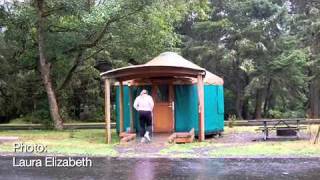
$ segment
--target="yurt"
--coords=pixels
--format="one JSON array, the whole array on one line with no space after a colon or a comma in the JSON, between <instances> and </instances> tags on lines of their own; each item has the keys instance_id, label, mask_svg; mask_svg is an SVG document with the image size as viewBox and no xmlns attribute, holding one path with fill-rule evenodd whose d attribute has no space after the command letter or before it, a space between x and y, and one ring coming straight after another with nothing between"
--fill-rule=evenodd
<instances>
[{"instance_id":1,"label":"yurt","mask_svg":"<svg viewBox=\"0 0 320 180\"><path fill-rule=\"evenodd\" d=\"M150 95L152 96L155 103L153 114L153 129L154 133L186 132L193 128L202 141L205 135L213 134L217 134L223 131L224 127L224 106L223 83L223 79L199 66L185 59L176 53L172 52L166 52L161 54L145 64L125 67L101 73L101 76L107 81L116 86L116 104L115 108L116 114L116 126L118 132L130 130L139 131L139 123L138 114L133 107L133 101L140 93L142 89L147 89Z\"/></svg>"}]
</instances>

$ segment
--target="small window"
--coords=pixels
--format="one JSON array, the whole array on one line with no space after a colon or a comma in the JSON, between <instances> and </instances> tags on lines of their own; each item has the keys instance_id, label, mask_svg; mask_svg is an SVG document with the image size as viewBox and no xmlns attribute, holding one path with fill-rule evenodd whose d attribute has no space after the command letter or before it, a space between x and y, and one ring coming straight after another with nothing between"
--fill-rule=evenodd
<instances>
[{"instance_id":1,"label":"small window","mask_svg":"<svg viewBox=\"0 0 320 180\"><path fill-rule=\"evenodd\" d=\"M157 89L156 101L159 102L169 102L169 89L168 85L159 85Z\"/></svg>"}]
</instances>

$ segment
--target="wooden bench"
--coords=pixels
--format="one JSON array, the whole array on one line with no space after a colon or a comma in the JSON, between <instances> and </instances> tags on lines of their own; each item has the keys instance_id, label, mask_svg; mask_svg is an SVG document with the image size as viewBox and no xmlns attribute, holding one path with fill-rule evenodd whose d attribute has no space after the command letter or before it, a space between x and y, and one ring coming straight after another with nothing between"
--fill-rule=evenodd
<instances>
[{"instance_id":1,"label":"wooden bench","mask_svg":"<svg viewBox=\"0 0 320 180\"><path fill-rule=\"evenodd\" d=\"M136 134L134 133L121 132L119 136L120 136L120 143L125 143L136 139Z\"/></svg>"},{"instance_id":2,"label":"wooden bench","mask_svg":"<svg viewBox=\"0 0 320 180\"><path fill-rule=\"evenodd\" d=\"M194 136L194 128L193 128L188 132L178 132L174 133L168 138L168 142L171 143L189 143L193 142L195 134Z\"/></svg>"},{"instance_id":3,"label":"wooden bench","mask_svg":"<svg viewBox=\"0 0 320 180\"><path fill-rule=\"evenodd\" d=\"M287 129L298 130L307 129L307 126L301 126L297 127L267 127L268 130L278 130ZM255 131L259 131L267 129L264 127L260 127L256 129L255 130Z\"/></svg>"}]
</instances>

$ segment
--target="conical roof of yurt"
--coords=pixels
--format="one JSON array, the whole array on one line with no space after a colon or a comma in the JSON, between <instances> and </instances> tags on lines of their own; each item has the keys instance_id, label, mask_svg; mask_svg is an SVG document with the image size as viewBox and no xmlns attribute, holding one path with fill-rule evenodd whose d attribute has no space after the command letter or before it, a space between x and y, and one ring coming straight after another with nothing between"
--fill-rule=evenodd
<instances>
[{"instance_id":1,"label":"conical roof of yurt","mask_svg":"<svg viewBox=\"0 0 320 180\"><path fill-rule=\"evenodd\" d=\"M164 52L159 55L148 62L144 64L138 66L158 66L171 67L175 67L188 68L198 70L204 70L206 73L204 80L205 85L206 84L215 85L223 85L224 82L223 79L216 75L199 66L188 60L187 60L178 54L174 52ZM190 78L192 82L192 83L196 83L198 79L194 78ZM132 82L131 80L129 81L124 82L124 84Z\"/></svg>"},{"instance_id":2,"label":"conical roof of yurt","mask_svg":"<svg viewBox=\"0 0 320 180\"><path fill-rule=\"evenodd\" d=\"M145 66L164 66L179 67L183 67L195 69L204 70L206 71L206 75L204 79L204 82L207 84L222 85L223 83L223 79L216 75L210 72L199 66L188 60L187 60L178 54L174 52L163 52L165 53L161 53L161 54L145 64Z\"/></svg>"}]
</instances>

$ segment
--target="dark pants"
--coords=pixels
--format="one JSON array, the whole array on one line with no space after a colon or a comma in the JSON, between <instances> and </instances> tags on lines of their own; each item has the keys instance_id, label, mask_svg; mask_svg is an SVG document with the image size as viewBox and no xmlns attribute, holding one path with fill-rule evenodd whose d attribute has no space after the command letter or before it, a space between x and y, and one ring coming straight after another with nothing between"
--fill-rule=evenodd
<instances>
[{"instance_id":1,"label":"dark pants","mask_svg":"<svg viewBox=\"0 0 320 180\"><path fill-rule=\"evenodd\" d=\"M141 137L143 137L146 131L148 131L150 136L151 136L152 132L152 115L151 111L139 111L140 128L140 132L139 132Z\"/></svg>"}]
</instances>

